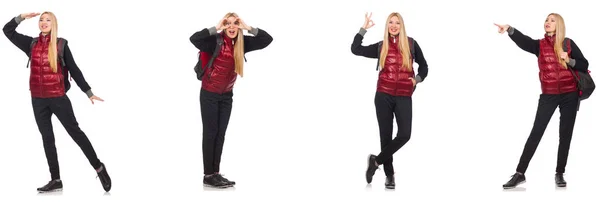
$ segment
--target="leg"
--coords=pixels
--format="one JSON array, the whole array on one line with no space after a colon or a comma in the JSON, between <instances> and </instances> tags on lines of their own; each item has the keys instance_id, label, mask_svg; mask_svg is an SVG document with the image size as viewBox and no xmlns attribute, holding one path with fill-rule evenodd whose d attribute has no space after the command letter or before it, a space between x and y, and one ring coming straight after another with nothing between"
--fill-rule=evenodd
<instances>
[{"instance_id":1,"label":"leg","mask_svg":"<svg viewBox=\"0 0 600 202\"><path fill-rule=\"evenodd\" d=\"M412 123L412 101L411 97L395 97L396 104L395 111L398 128L397 136L386 146L378 156L378 160L381 160L386 162L392 159L393 154L397 151L409 141L411 135Z\"/></svg>"},{"instance_id":2,"label":"leg","mask_svg":"<svg viewBox=\"0 0 600 202\"><path fill-rule=\"evenodd\" d=\"M377 92L375 98L375 102L376 112L379 128L380 136L380 140L381 152L392 142L394 111L396 104L393 99L393 97L387 94ZM383 164L386 176L394 175L393 159L389 158L383 159L377 158L376 161L379 164Z\"/></svg>"},{"instance_id":3,"label":"leg","mask_svg":"<svg viewBox=\"0 0 600 202\"><path fill-rule=\"evenodd\" d=\"M525 145L518 165L516 171L520 173L525 173L530 162L535 152L551 118L558 105L557 99L557 95L540 95L539 101L533 128L532 129L529 137Z\"/></svg>"},{"instance_id":4,"label":"leg","mask_svg":"<svg viewBox=\"0 0 600 202\"><path fill-rule=\"evenodd\" d=\"M80 148L84 154L87 158L90 164L94 169L98 169L101 167L101 163L97 156L95 151L91 143L88 138L85 134L80 128L74 114L73 108L69 98L65 94L65 96L57 98L52 98L52 103L50 107L52 111L57 117L71 137Z\"/></svg>"},{"instance_id":5,"label":"leg","mask_svg":"<svg viewBox=\"0 0 600 202\"><path fill-rule=\"evenodd\" d=\"M200 97L201 115L202 119L203 137L202 144L203 155L204 175L210 175L215 173L213 168L214 162L215 141L218 131L218 122L219 112L217 95L213 93L201 90Z\"/></svg>"},{"instance_id":6,"label":"leg","mask_svg":"<svg viewBox=\"0 0 600 202\"><path fill-rule=\"evenodd\" d=\"M232 92L222 95L222 98L219 103L219 115L218 130L217 135L215 139L214 166L213 168L215 173L220 173L220 165L221 159L225 138L226 131L228 126L232 109L233 94Z\"/></svg>"},{"instance_id":7,"label":"leg","mask_svg":"<svg viewBox=\"0 0 600 202\"><path fill-rule=\"evenodd\" d=\"M579 103L578 96L576 93L564 94L562 101L559 106L560 106L560 117L559 136L560 136L557 162L556 173L560 174L564 173L567 162L570 146L571 140L576 119L577 111L577 107Z\"/></svg>"},{"instance_id":8,"label":"leg","mask_svg":"<svg viewBox=\"0 0 600 202\"><path fill-rule=\"evenodd\" d=\"M41 98L32 98L32 102L35 119L39 130L42 136L43 144L47 161L51 175L51 179L54 180L60 179L59 166L57 155L57 151L55 145L55 138L53 133L53 129L51 121L52 112L49 106L49 100Z\"/></svg>"}]
</instances>

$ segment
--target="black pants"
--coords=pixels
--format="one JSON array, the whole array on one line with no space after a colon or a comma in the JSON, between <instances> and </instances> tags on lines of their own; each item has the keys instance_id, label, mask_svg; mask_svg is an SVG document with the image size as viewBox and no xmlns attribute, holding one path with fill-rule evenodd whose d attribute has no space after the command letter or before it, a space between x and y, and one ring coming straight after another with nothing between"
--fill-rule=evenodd
<instances>
[{"instance_id":1,"label":"black pants","mask_svg":"<svg viewBox=\"0 0 600 202\"><path fill-rule=\"evenodd\" d=\"M96 169L100 168L101 163L96 154L95 151L85 133L79 128L78 123L75 117L69 97L65 96L54 98L32 98L32 102L34 114L39 130L42 136L43 144L52 180L56 179L60 179L59 166L55 144L55 140L51 118L52 114L56 115L56 116L71 137L82 150L92 166Z\"/></svg>"},{"instance_id":2,"label":"black pants","mask_svg":"<svg viewBox=\"0 0 600 202\"><path fill-rule=\"evenodd\" d=\"M404 96L392 96L388 94L377 92L375 98L376 111L380 133L381 153L380 152L375 161L379 164L383 164L386 176L394 176L393 159L392 155L408 142L411 136L412 118L412 98ZM392 139L394 114L395 114L398 127L398 129L396 137Z\"/></svg>"},{"instance_id":3,"label":"black pants","mask_svg":"<svg viewBox=\"0 0 600 202\"><path fill-rule=\"evenodd\" d=\"M533 128L526 143L516 171L524 174L532 158L546 129L548 124L556 109L558 106L560 108L559 145L556 172L559 173L564 173L567 162L568 155L575 122L576 118L579 101L577 92L569 93L555 95L540 95L538 106Z\"/></svg>"},{"instance_id":4,"label":"black pants","mask_svg":"<svg viewBox=\"0 0 600 202\"><path fill-rule=\"evenodd\" d=\"M233 92L230 92L222 94L213 93L202 89L200 95L201 114L203 127L203 139L202 146L203 154L204 174L207 175L218 173L220 169L221 156L222 154L226 131L230 117L232 108L233 96Z\"/></svg>"}]
</instances>

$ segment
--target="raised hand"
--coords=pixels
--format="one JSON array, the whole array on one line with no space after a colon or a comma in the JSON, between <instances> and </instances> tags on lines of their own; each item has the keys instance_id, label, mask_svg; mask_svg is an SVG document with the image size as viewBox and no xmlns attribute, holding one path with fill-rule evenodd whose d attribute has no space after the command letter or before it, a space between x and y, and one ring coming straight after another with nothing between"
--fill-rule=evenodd
<instances>
[{"instance_id":1,"label":"raised hand","mask_svg":"<svg viewBox=\"0 0 600 202\"><path fill-rule=\"evenodd\" d=\"M95 96L90 97L89 99L91 100L92 104L94 104L94 100L100 101L103 102L104 100L99 97L98 97L94 95Z\"/></svg>"},{"instance_id":2,"label":"raised hand","mask_svg":"<svg viewBox=\"0 0 600 202\"><path fill-rule=\"evenodd\" d=\"M35 12L31 13L24 13L19 16L24 19L29 19L33 17L35 17L39 15L40 15L40 13L36 13Z\"/></svg>"},{"instance_id":3,"label":"raised hand","mask_svg":"<svg viewBox=\"0 0 600 202\"><path fill-rule=\"evenodd\" d=\"M252 29L252 28L245 23L242 19L238 17L237 19L236 17L236 20L239 24L239 28L244 29L242 30L246 30L248 31Z\"/></svg>"},{"instance_id":4,"label":"raised hand","mask_svg":"<svg viewBox=\"0 0 600 202\"><path fill-rule=\"evenodd\" d=\"M221 20L220 20L216 26L214 27L218 30L217 31L223 30L229 28L229 26L231 25L227 24L227 19L225 18Z\"/></svg>"},{"instance_id":5,"label":"raised hand","mask_svg":"<svg viewBox=\"0 0 600 202\"><path fill-rule=\"evenodd\" d=\"M501 25L494 23L494 25L498 27L498 32L501 34L505 33L510 27L509 25Z\"/></svg>"},{"instance_id":6,"label":"raised hand","mask_svg":"<svg viewBox=\"0 0 600 202\"><path fill-rule=\"evenodd\" d=\"M365 21L363 27L364 29L368 29L374 26L375 25L373 21L371 19L372 13L366 13L365 16Z\"/></svg>"}]
</instances>

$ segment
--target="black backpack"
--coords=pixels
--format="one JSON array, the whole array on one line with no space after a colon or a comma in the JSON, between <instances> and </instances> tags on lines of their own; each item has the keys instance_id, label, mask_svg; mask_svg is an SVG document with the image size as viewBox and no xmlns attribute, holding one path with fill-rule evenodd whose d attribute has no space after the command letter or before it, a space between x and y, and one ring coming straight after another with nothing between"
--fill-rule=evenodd
<instances>
[{"instance_id":1,"label":"black backpack","mask_svg":"<svg viewBox=\"0 0 600 202\"><path fill-rule=\"evenodd\" d=\"M57 55L63 71L65 88L65 92L69 90L70 88L70 83L68 79L69 75L64 58L64 51L66 44L67 43L65 39L61 37L57 38ZM39 38L35 37L36 38L33 38L31 43L30 46L30 50L32 51ZM27 66L26 65L27 69L30 65L31 59L31 51L28 56L29 56Z\"/></svg>"},{"instance_id":2,"label":"black backpack","mask_svg":"<svg viewBox=\"0 0 600 202\"><path fill-rule=\"evenodd\" d=\"M410 51L411 57L412 58L414 59L415 53L414 42L413 38L409 37L406 38L408 38ZM378 52L376 53L380 54L381 52L382 45L383 41L380 41L378 44ZM379 66L380 58L378 57L376 70L378 71L379 70Z\"/></svg>"},{"instance_id":3,"label":"black backpack","mask_svg":"<svg viewBox=\"0 0 600 202\"><path fill-rule=\"evenodd\" d=\"M577 81L577 85L579 92L579 100L585 100L589 98L595 89L595 84L590 74L590 71L585 72L581 71L577 71L572 68L569 68L569 69ZM566 37L563 43L563 50L568 53L569 53L570 56L570 39Z\"/></svg>"},{"instance_id":4,"label":"black backpack","mask_svg":"<svg viewBox=\"0 0 600 202\"><path fill-rule=\"evenodd\" d=\"M212 55L208 52L199 51L198 54L198 61L194 68L195 73L196 71L197 79L201 81L203 76L209 67L210 69L214 60L218 55L220 51L221 47L224 42L221 34L217 34L216 37L217 42L215 48L215 49L212 54ZM208 76L210 77L210 73Z\"/></svg>"}]
</instances>

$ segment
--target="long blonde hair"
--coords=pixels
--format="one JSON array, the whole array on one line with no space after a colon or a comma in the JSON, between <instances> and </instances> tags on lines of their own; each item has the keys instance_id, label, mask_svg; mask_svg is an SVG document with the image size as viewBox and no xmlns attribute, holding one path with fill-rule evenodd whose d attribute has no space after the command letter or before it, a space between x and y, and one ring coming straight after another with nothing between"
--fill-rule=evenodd
<instances>
[{"instance_id":1,"label":"long blonde hair","mask_svg":"<svg viewBox=\"0 0 600 202\"><path fill-rule=\"evenodd\" d=\"M396 12L392 12L388 17L386 23L384 34L384 38L381 50L380 57L380 69L384 69L384 66L388 52L389 46L389 30L387 25L390 21L392 17L397 16L400 22L400 27L398 39L399 41L398 48L401 52L402 58L402 68L406 68L410 71L412 71L412 61L408 39L405 29L404 22L402 16Z\"/></svg>"},{"instance_id":2,"label":"long blonde hair","mask_svg":"<svg viewBox=\"0 0 600 202\"><path fill-rule=\"evenodd\" d=\"M567 68L567 65L565 61L560 58L560 54L564 52L563 48L563 44L566 36L566 31L564 19L563 20L562 16L557 13L550 13L547 17L554 16L556 23L555 27L556 29L554 35L555 35L554 46L554 51L556 56L558 60L565 69Z\"/></svg>"},{"instance_id":3,"label":"long blonde hair","mask_svg":"<svg viewBox=\"0 0 600 202\"><path fill-rule=\"evenodd\" d=\"M234 44L234 54L235 72L242 77L243 77L244 56L244 39L243 30L240 28L238 28L238 33L236 41ZM239 17L236 13L232 12L226 14L224 18L234 17L237 18Z\"/></svg>"},{"instance_id":4,"label":"long blonde hair","mask_svg":"<svg viewBox=\"0 0 600 202\"><path fill-rule=\"evenodd\" d=\"M41 14L40 17L44 15L47 15L48 19L49 17L51 22L50 41L48 49L48 60L50 64L51 69L55 74L57 71L58 67L57 42L57 34L58 28L57 19L53 12L46 11Z\"/></svg>"}]
</instances>

